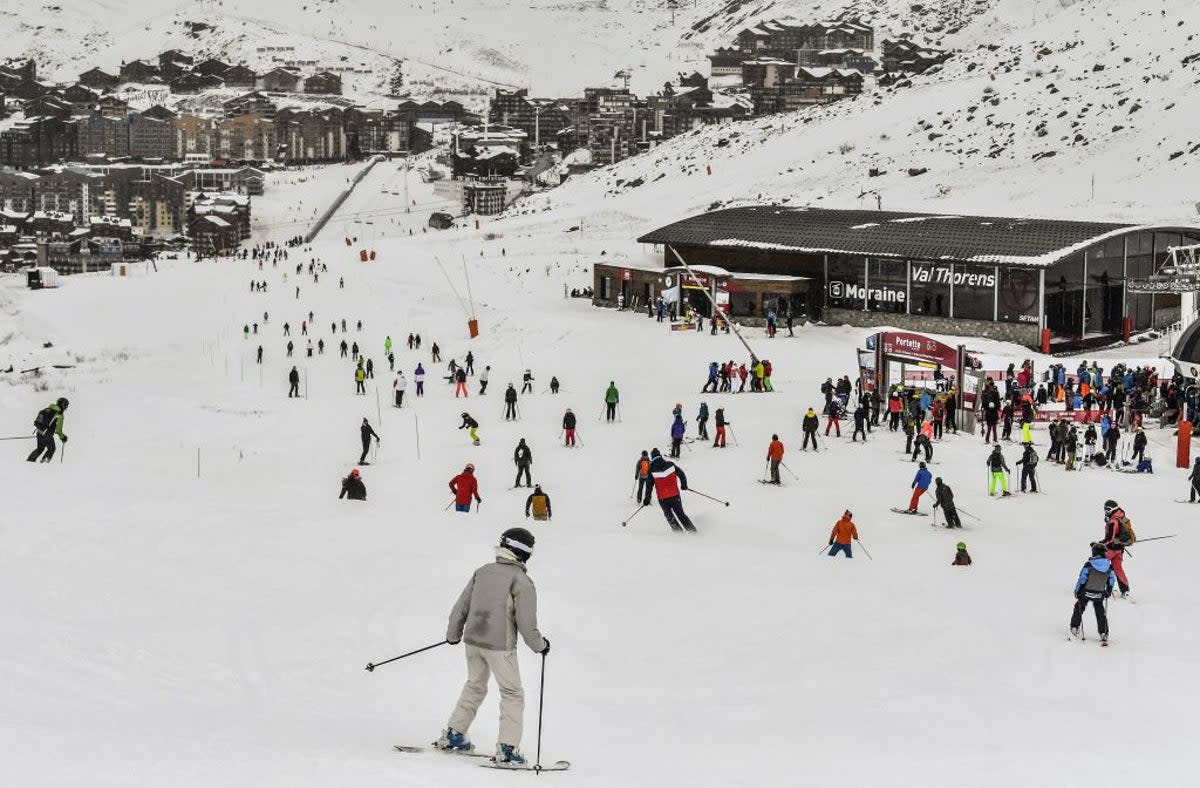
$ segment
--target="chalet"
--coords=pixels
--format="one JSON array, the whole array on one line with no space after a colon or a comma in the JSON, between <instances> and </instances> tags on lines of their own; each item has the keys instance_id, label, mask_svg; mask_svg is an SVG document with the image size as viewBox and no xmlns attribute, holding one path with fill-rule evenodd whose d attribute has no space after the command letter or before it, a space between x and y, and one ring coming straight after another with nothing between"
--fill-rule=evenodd
<instances>
[{"instance_id":1,"label":"chalet","mask_svg":"<svg viewBox=\"0 0 1200 788\"><path fill-rule=\"evenodd\" d=\"M190 170L180 175L180 180L194 191L234 193L241 195L258 196L264 194L265 174L261 169L246 166L238 168L206 168Z\"/></svg>"},{"instance_id":2,"label":"chalet","mask_svg":"<svg viewBox=\"0 0 1200 788\"><path fill-rule=\"evenodd\" d=\"M340 95L342 91L342 81L340 76L327 71L323 71L308 77L304 82L304 93L311 94Z\"/></svg>"},{"instance_id":3,"label":"chalet","mask_svg":"<svg viewBox=\"0 0 1200 788\"><path fill-rule=\"evenodd\" d=\"M106 91L115 88L120 82L120 78L116 75L110 74L99 68L93 68L80 74L78 80L79 84L98 91Z\"/></svg>"},{"instance_id":4,"label":"chalet","mask_svg":"<svg viewBox=\"0 0 1200 788\"><path fill-rule=\"evenodd\" d=\"M742 63L746 56L742 51L732 48L719 48L707 57L710 62L710 76L715 77L740 77L742 73Z\"/></svg>"},{"instance_id":5,"label":"chalet","mask_svg":"<svg viewBox=\"0 0 1200 788\"><path fill-rule=\"evenodd\" d=\"M125 242L133 241L133 227L130 219L107 216L93 216L88 219L92 237L104 237L117 238Z\"/></svg>"},{"instance_id":6,"label":"chalet","mask_svg":"<svg viewBox=\"0 0 1200 788\"><path fill-rule=\"evenodd\" d=\"M889 72L904 72L910 74L922 73L933 66L941 63L949 56L948 52L920 45L907 38L902 37L897 39L884 39L881 44L882 64L883 70Z\"/></svg>"},{"instance_id":7,"label":"chalet","mask_svg":"<svg viewBox=\"0 0 1200 788\"><path fill-rule=\"evenodd\" d=\"M9 91L25 81L18 71L0 66L0 90Z\"/></svg>"},{"instance_id":8,"label":"chalet","mask_svg":"<svg viewBox=\"0 0 1200 788\"><path fill-rule=\"evenodd\" d=\"M26 225L28 232L41 237L62 236L68 235L75 228L75 222L72 214L58 211L36 211L32 215Z\"/></svg>"},{"instance_id":9,"label":"chalet","mask_svg":"<svg viewBox=\"0 0 1200 788\"><path fill-rule=\"evenodd\" d=\"M76 113L89 112L93 109L100 97L99 93L81 83L77 83L62 90L59 95L64 100L72 106Z\"/></svg>"},{"instance_id":10,"label":"chalet","mask_svg":"<svg viewBox=\"0 0 1200 788\"><path fill-rule=\"evenodd\" d=\"M822 50L816 53L814 65L825 67L856 70L865 74L873 73L879 67L875 58L870 52L854 48L841 48L839 49Z\"/></svg>"},{"instance_id":11,"label":"chalet","mask_svg":"<svg viewBox=\"0 0 1200 788\"><path fill-rule=\"evenodd\" d=\"M748 87L761 88L773 88L778 86L795 73L796 64L782 59L770 57L763 57L743 61L742 66L743 83Z\"/></svg>"},{"instance_id":12,"label":"chalet","mask_svg":"<svg viewBox=\"0 0 1200 788\"><path fill-rule=\"evenodd\" d=\"M191 72L201 76L222 76L232 65L215 58L209 58L195 65Z\"/></svg>"},{"instance_id":13,"label":"chalet","mask_svg":"<svg viewBox=\"0 0 1200 788\"><path fill-rule=\"evenodd\" d=\"M188 72L192 67L194 61L192 57L172 48L158 55L158 64L161 78L168 81L176 78Z\"/></svg>"},{"instance_id":14,"label":"chalet","mask_svg":"<svg viewBox=\"0 0 1200 788\"><path fill-rule=\"evenodd\" d=\"M237 229L232 222L217 214L203 214L201 215L190 215L188 223L188 234L193 250L198 255L215 255L230 254L236 250L240 244Z\"/></svg>"},{"instance_id":15,"label":"chalet","mask_svg":"<svg viewBox=\"0 0 1200 788\"><path fill-rule=\"evenodd\" d=\"M220 76L227 87L250 88L254 88L257 82L258 76L254 71L244 65L239 64L230 67L215 76Z\"/></svg>"},{"instance_id":16,"label":"chalet","mask_svg":"<svg viewBox=\"0 0 1200 788\"><path fill-rule=\"evenodd\" d=\"M290 70L282 68L275 68L259 77L259 87L264 90L295 92L299 89L301 79L300 75Z\"/></svg>"},{"instance_id":17,"label":"chalet","mask_svg":"<svg viewBox=\"0 0 1200 788\"><path fill-rule=\"evenodd\" d=\"M177 117L177 113L161 105L155 105L141 113L143 116L163 121L172 121Z\"/></svg>"},{"instance_id":18,"label":"chalet","mask_svg":"<svg viewBox=\"0 0 1200 788\"><path fill-rule=\"evenodd\" d=\"M34 80L30 80L21 82L5 91L9 98L21 101L29 101L53 92L55 86L49 83L41 82Z\"/></svg>"},{"instance_id":19,"label":"chalet","mask_svg":"<svg viewBox=\"0 0 1200 788\"><path fill-rule=\"evenodd\" d=\"M262 92L254 91L223 102L222 107L222 114L226 117L235 117L239 115L250 114L260 115L268 119L273 119L278 109L276 104Z\"/></svg>"},{"instance_id":20,"label":"chalet","mask_svg":"<svg viewBox=\"0 0 1200 788\"><path fill-rule=\"evenodd\" d=\"M170 93L180 95L193 95L205 90L215 87L219 87L223 84L218 77L205 76L195 72L189 72L172 80L169 84Z\"/></svg>"},{"instance_id":21,"label":"chalet","mask_svg":"<svg viewBox=\"0 0 1200 788\"><path fill-rule=\"evenodd\" d=\"M742 29L736 36L737 48L744 53L754 54L767 48L771 33L757 26Z\"/></svg>"},{"instance_id":22,"label":"chalet","mask_svg":"<svg viewBox=\"0 0 1200 788\"><path fill-rule=\"evenodd\" d=\"M26 102L23 109L26 117L53 117L63 119L70 118L76 109L70 103L58 95L48 94Z\"/></svg>"},{"instance_id":23,"label":"chalet","mask_svg":"<svg viewBox=\"0 0 1200 788\"><path fill-rule=\"evenodd\" d=\"M111 94L100 97L96 104L97 107L102 114L112 117L124 117L129 114L130 110L128 103L114 95Z\"/></svg>"},{"instance_id":24,"label":"chalet","mask_svg":"<svg viewBox=\"0 0 1200 788\"><path fill-rule=\"evenodd\" d=\"M120 77L123 82L148 83L152 81L161 82L161 70L159 66L143 60L134 60L122 64L120 68Z\"/></svg>"}]
</instances>

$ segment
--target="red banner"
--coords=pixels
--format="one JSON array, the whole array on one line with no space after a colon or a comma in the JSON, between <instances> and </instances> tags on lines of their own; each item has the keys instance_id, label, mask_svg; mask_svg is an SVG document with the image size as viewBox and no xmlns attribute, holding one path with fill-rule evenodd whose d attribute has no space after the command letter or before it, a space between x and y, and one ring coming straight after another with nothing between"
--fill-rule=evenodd
<instances>
[{"instance_id":1,"label":"red banner","mask_svg":"<svg viewBox=\"0 0 1200 788\"><path fill-rule=\"evenodd\" d=\"M882 351L885 355L932 362L941 364L944 369L951 372L957 369L958 353L957 349L926 336L907 332L886 332L881 334Z\"/></svg>"}]
</instances>

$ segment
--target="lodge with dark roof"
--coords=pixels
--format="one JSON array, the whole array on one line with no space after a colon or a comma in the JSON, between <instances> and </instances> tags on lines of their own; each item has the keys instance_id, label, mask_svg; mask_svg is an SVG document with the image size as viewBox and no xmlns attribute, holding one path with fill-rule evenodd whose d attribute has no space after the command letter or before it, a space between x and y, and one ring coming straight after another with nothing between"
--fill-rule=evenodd
<instances>
[{"instance_id":1,"label":"lodge with dark roof","mask_svg":"<svg viewBox=\"0 0 1200 788\"><path fill-rule=\"evenodd\" d=\"M807 277L811 284L806 295L762 306L836 324L893 327L996 338L1033 346L1108 342L1135 332L1166 326L1180 319L1180 294L1133 292L1125 282L1154 275L1170 260L1170 248L1200 243L1200 227L1094 222L772 206L749 206L714 211L661 227L637 239L661 250L664 267L679 266L678 254L690 265L714 266L729 272ZM706 303L692 304L706 312Z\"/></svg>"}]
</instances>

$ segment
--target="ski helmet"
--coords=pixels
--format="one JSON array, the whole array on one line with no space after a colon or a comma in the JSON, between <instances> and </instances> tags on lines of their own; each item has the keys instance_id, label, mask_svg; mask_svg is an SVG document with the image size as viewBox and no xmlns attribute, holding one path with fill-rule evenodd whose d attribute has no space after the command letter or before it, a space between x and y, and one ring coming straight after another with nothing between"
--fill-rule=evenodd
<instances>
[{"instance_id":1,"label":"ski helmet","mask_svg":"<svg viewBox=\"0 0 1200 788\"><path fill-rule=\"evenodd\" d=\"M68 399L64 397L57 398L57 404L60 408L65 410L69 405Z\"/></svg>"},{"instance_id":2,"label":"ski helmet","mask_svg":"<svg viewBox=\"0 0 1200 788\"><path fill-rule=\"evenodd\" d=\"M1104 544L1098 542L1092 543L1092 553L1093 557L1103 557L1107 554L1107 549Z\"/></svg>"},{"instance_id":3,"label":"ski helmet","mask_svg":"<svg viewBox=\"0 0 1200 788\"><path fill-rule=\"evenodd\" d=\"M1118 507L1118 504L1115 500L1109 499L1104 502L1104 510L1106 514L1110 513Z\"/></svg>"},{"instance_id":4,"label":"ski helmet","mask_svg":"<svg viewBox=\"0 0 1200 788\"><path fill-rule=\"evenodd\" d=\"M500 547L510 550L523 563L530 559L535 541L534 535L524 528L516 527L506 530L502 535L500 541Z\"/></svg>"},{"instance_id":5,"label":"ski helmet","mask_svg":"<svg viewBox=\"0 0 1200 788\"><path fill-rule=\"evenodd\" d=\"M658 448L653 448L650 454L652 458L655 458L662 457Z\"/></svg>"},{"instance_id":6,"label":"ski helmet","mask_svg":"<svg viewBox=\"0 0 1200 788\"><path fill-rule=\"evenodd\" d=\"M966 547L965 543L961 542L957 542L956 549L960 551L965 551Z\"/></svg>"},{"instance_id":7,"label":"ski helmet","mask_svg":"<svg viewBox=\"0 0 1200 788\"><path fill-rule=\"evenodd\" d=\"M475 468L474 464L472 463L467 463L464 469L466 471L473 472Z\"/></svg>"},{"instance_id":8,"label":"ski helmet","mask_svg":"<svg viewBox=\"0 0 1200 788\"><path fill-rule=\"evenodd\" d=\"M359 469L355 468L350 471L350 477L355 478L360 478L360 473Z\"/></svg>"}]
</instances>

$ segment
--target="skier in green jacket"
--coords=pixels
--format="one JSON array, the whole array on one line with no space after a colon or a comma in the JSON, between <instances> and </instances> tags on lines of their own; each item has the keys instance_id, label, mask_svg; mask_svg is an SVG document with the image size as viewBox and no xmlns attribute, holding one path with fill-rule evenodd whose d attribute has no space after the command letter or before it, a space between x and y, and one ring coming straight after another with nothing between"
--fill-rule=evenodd
<instances>
[{"instance_id":1,"label":"skier in green jacket","mask_svg":"<svg viewBox=\"0 0 1200 788\"><path fill-rule=\"evenodd\" d=\"M27 457L27 461L32 462L38 461L49 462L55 454L56 446L53 436L57 435L65 444L68 439L63 430L65 412L70 402L64 397L60 397L56 401L40 411L35 418L34 424L37 440L37 445L33 452Z\"/></svg>"},{"instance_id":2,"label":"skier in green jacket","mask_svg":"<svg viewBox=\"0 0 1200 788\"><path fill-rule=\"evenodd\" d=\"M616 416L616 409L619 402L619 393L614 381L610 381L609 387L607 389L605 394L606 412L606 421L611 422L615 420Z\"/></svg>"}]
</instances>

